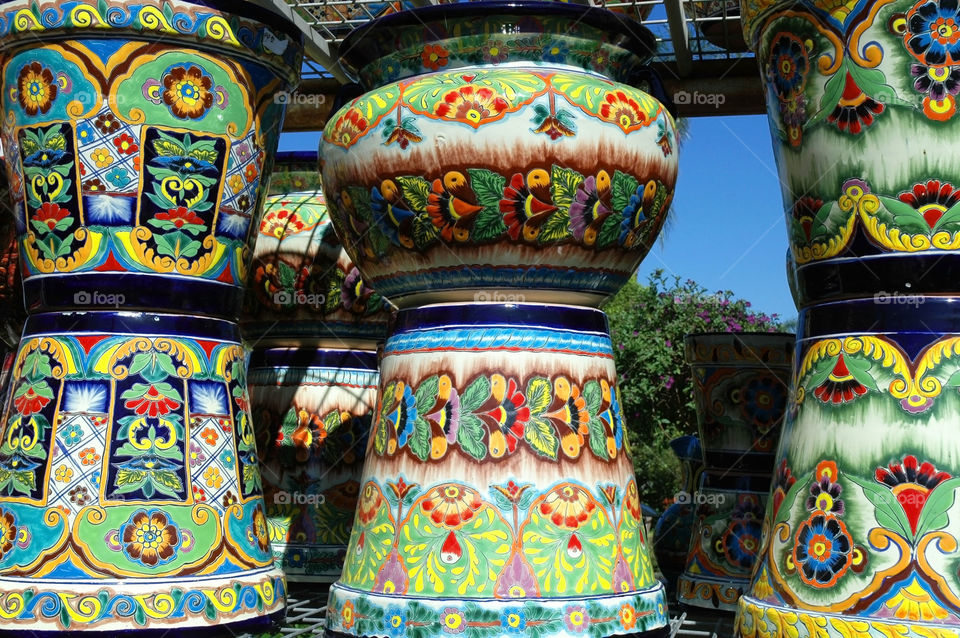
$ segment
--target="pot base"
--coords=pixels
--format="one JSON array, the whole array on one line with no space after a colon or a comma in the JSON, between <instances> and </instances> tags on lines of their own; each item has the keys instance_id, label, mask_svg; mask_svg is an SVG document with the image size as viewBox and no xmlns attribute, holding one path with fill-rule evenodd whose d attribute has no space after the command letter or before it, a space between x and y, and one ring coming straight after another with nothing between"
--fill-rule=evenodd
<instances>
[{"instance_id":1,"label":"pot base","mask_svg":"<svg viewBox=\"0 0 960 638\"><path fill-rule=\"evenodd\" d=\"M669 619L664 586L659 582L650 588L617 595L582 596L574 598L472 599L432 598L364 592L337 584L331 588L327 616L327 636L406 636L409 625L416 625L420 637L444 636L456 628L451 622L467 627L501 628L501 633L521 632L527 625L538 624L538 635L544 638L566 638L576 636L595 638L603 636L642 636L646 638L658 638L669 635ZM390 624L393 618L401 624Z\"/></svg>"},{"instance_id":2,"label":"pot base","mask_svg":"<svg viewBox=\"0 0 960 638\"><path fill-rule=\"evenodd\" d=\"M737 600L749 585L749 579L737 580L727 579L719 580L703 577L684 574L678 580L677 599L680 604L690 606L733 612L737 612Z\"/></svg>"},{"instance_id":3,"label":"pot base","mask_svg":"<svg viewBox=\"0 0 960 638\"><path fill-rule=\"evenodd\" d=\"M233 576L197 577L187 582L183 578L151 579L135 578L86 583L30 578L0 578L0 612L4 619L4 628L0 635L62 636L64 631L82 631L85 635L104 636L131 630L134 622L138 636L167 635L179 631L189 632L189 636L213 636L266 628L283 618L285 607L286 588L282 571L276 567Z\"/></svg>"}]
</instances>

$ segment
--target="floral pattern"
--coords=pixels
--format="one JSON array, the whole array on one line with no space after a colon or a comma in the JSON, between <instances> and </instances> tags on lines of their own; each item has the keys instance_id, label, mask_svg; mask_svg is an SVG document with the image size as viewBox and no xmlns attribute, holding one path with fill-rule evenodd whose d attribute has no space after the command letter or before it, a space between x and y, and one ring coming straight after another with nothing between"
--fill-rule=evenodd
<instances>
[{"instance_id":1,"label":"floral pattern","mask_svg":"<svg viewBox=\"0 0 960 638\"><path fill-rule=\"evenodd\" d=\"M46 114L50 109L58 94L58 88L51 70L35 61L19 69L17 86L18 90L17 96L18 102L27 114L34 116L39 113Z\"/></svg>"},{"instance_id":2,"label":"floral pattern","mask_svg":"<svg viewBox=\"0 0 960 638\"><path fill-rule=\"evenodd\" d=\"M169 70L162 78L163 90L163 101L175 116L182 119L201 119L213 105L214 97L212 90L212 79L199 66L176 66Z\"/></svg>"},{"instance_id":3,"label":"floral pattern","mask_svg":"<svg viewBox=\"0 0 960 638\"><path fill-rule=\"evenodd\" d=\"M124 545L124 552L132 559L151 567L166 563L173 559L181 543L181 536L176 526L170 523L166 515L158 510L140 510L132 516L127 524L121 529L120 536Z\"/></svg>"}]
</instances>

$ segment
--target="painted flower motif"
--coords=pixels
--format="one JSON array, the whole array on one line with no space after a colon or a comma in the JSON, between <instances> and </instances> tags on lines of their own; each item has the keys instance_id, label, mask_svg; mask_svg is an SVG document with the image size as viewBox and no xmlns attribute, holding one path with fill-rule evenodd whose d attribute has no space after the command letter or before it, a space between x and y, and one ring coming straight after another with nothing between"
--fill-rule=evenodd
<instances>
[{"instance_id":1,"label":"painted flower motif","mask_svg":"<svg viewBox=\"0 0 960 638\"><path fill-rule=\"evenodd\" d=\"M253 512L252 521L252 533L257 545L261 552L267 552L269 549L269 536L267 520L262 505L257 505Z\"/></svg>"},{"instance_id":2,"label":"painted flower motif","mask_svg":"<svg viewBox=\"0 0 960 638\"><path fill-rule=\"evenodd\" d=\"M399 447L405 446L413 432L415 422L418 414L416 406L416 400L410 387L399 382L395 390L396 404L395 408L384 415L393 426L397 434Z\"/></svg>"},{"instance_id":3,"label":"painted flower motif","mask_svg":"<svg viewBox=\"0 0 960 638\"><path fill-rule=\"evenodd\" d=\"M661 205L660 210L653 209L658 197L659 188L657 181L651 180L644 185L639 185L620 214L622 218L619 239L620 243L628 247L632 247L640 236L638 232L648 219L655 217L661 210L665 210L668 205L672 196L668 195Z\"/></svg>"},{"instance_id":4,"label":"painted flower motif","mask_svg":"<svg viewBox=\"0 0 960 638\"><path fill-rule=\"evenodd\" d=\"M358 522L362 525L366 525L374 519L379 511L383 501L383 497L380 491L373 482L368 482L364 487L359 500L357 511Z\"/></svg>"},{"instance_id":5,"label":"painted flower motif","mask_svg":"<svg viewBox=\"0 0 960 638\"><path fill-rule=\"evenodd\" d=\"M960 202L960 189L955 188L951 183L934 180L930 180L925 183L915 184L911 190L900 193L897 197L900 201L909 205L920 213L932 230L945 212L955 205Z\"/></svg>"},{"instance_id":6,"label":"painted flower motif","mask_svg":"<svg viewBox=\"0 0 960 638\"><path fill-rule=\"evenodd\" d=\"M838 103L826 120L834 125L842 132L848 132L852 134L859 134L865 128L871 125L874 121L874 116L882 113L885 107L869 96L865 94L856 83L851 74L847 71L844 90Z\"/></svg>"},{"instance_id":7,"label":"painted flower motif","mask_svg":"<svg viewBox=\"0 0 960 638\"><path fill-rule=\"evenodd\" d=\"M5 510L0 510L0 559L6 556L13 546L17 539L18 531L13 513Z\"/></svg>"},{"instance_id":8,"label":"painted flower motif","mask_svg":"<svg viewBox=\"0 0 960 638\"><path fill-rule=\"evenodd\" d=\"M28 416L40 411L50 402L50 398L37 393L34 387L31 384L23 394L15 394L14 401L14 406L22 416Z\"/></svg>"},{"instance_id":9,"label":"painted flower motif","mask_svg":"<svg viewBox=\"0 0 960 638\"><path fill-rule=\"evenodd\" d=\"M222 499L222 503L224 508L228 508L237 503L238 502L237 497L230 489L224 495Z\"/></svg>"},{"instance_id":10,"label":"painted flower motif","mask_svg":"<svg viewBox=\"0 0 960 638\"><path fill-rule=\"evenodd\" d=\"M80 451L78 457L83 465L92 465L99 461L101 457L96 452L94 448L90 447Z\"/></svg>"},{"instance_id":11,"label":"painted flower motif","mask_svg":"<svg viewBox=\"0 0 960 638\"><path fill-rule=\"evenodd\" d=\"M123 550L128 557L145 565L152 567L166 563L173 559L181 543L181 539L177 527L169 522L165 514L157 510L138 510L120 530L121 540L125 544Z\"/></svg>"},{"instance_id":12,"label":"painted flower motif","mask_svg":"<svg viewBox=\"0 0 960 638\"><path fill-rule=\"evenodd\" d=\"M844 513L844 504L840 497L843 488L836 482L838 475L838 471L835 462L829 461L819 463L815 472L815 479L809 489L809 495L806 501L807 510L841 515Z\"/></svg>"},{"instance_id":13,"label":"painted flower motif","mask_svg":"<svg viewBox=\"0 0 960 638\"><path fill-rule=\"evenodd\" d=\"M481 50L484 61L490 64L498 64L506 60L508 56L508 50L503 42L491 41L487 41L482 45Z\"/></svg>"},{"instance_id":14,"label":"painted flower motif","mask_svg":"<svg viewBox=\"0 0 960 638\"><path fill-rule=\"evenodd\" d=\"M624 603L620 608L618 612L618 617L623 628L629 630L636 626L637 616L636 608L632 605L628 603Z\"/></svg>"},{"instance_id":15,"label":"painted flower motif","mask_svg":"<svg viewBox=\"0 0 960 638\"><path fill-rule=\"evenodd\" d=\"M482 123L499 118L509 107L508 101L501 95L489 87L476 86L468 84L446 92L434 110L438 116L467 123L476 128Z\"/></svg>"},{"instance_id":16,"label":"painted flower motif","mask_svg":"<svg viewBox=\"0 0 960 638\"><path fill-rule=\"evenodd\" d=\"M440 616L441 625L444 633L451 634L459 634L464 632L467 626L467 621L463 612L453 607L447 607L442 610Z\"/></svg>"},{"instance_id":17,"label":"painted flower motif","mask_svg":"<svg viewBox=\"0 0 960 638\"><path fill-rule=\"evenodd\" d=\"M562 111L557 116L547 115L540 120L535 116L533 124L538 124L533 132L537 134L545 134L555 141L563 137L575 136L576 132L572 119L568 112Z\"/></svg>"},{"instance_id":18,"label":"painted flower motif","mask_svg":"<svg viewBox=\"0 0 960 638\"><path fill-rule=\"evenodd\" d=\"M201 438L205 441L207 445L211 446L215 446L219 438L219 434L217 430L211 427L207 427L202 430L200 434Z\"/></svg>"},{"instance_id":19,"label":"painted flower motif","mask_svg":"<svg viewBox=\"0 0 960 638\"><path fill-rule=\"evenodd\" d=\"M26 549L30 544L32 536L29 530L24 527L20 527L17 532L16 546L22 549Z\"/></svg>"},{"instance_id":20,"label":"painted flower motif","mask_svg":"<svg viewBox=\"0 0 960 638\"><path fill-rule=\"evenodd\" d=\"M240 191L243 187L243 180L239 174L232 174L227 180L227 184L235 193Z\"/></svg>"},{"instance_id":21,"label":"painted flower motif","mask_svg":"<svg viewBox=\"0 0 960 638\"><path fill-rule=\"evenodd\" d=\"M113 142L119 154L124 155L131 155L135 153L140 149L135 139L126 133L122 133L122 134L114 138Z\"/></svg>"},{"instance_id":22,"label":"painted flower motif","mask_svg":"<svg viewBox=\"0 0 960 638\"><path fill-rule=\"evenodd\" d=\"M221 486L223 478L218 467L210 466L204 471L203 477L208 488L218 489Z\"/></svg>"},{"instance_id":23,"label":"painted flower motif","mask_svg":"<svg viewBox=\"0 0 960 638\"><path fill-rule=\"evenodd\" d=\"M111 165L115 158L110 153L109 149L105 147L101 147L94 150L91 156L98 168L105 168Z\"/></svg>"},{"instance_id":24,"label":"painted flower motif","mask_svg":"<svg viewBox=\"0 0 960 638\"><path fill-rule=\"evenodd\" d=\"M779 33L771 47L766 70L767 77L780 100L785 100L795 93L803 90L809 69L809 62L804 42L795 35L788 33Z\"/></svg>"},{"instance_id":25,"label":"painted flower motif","mask_svg":"<svg viewBox=\"0 0 960 638\"><path fill-rule=\"evenodd\" d=\"M624 498L624 507L637 521L642 520L642 508L636 482L632 480L628 484Z\"/></svg>"},{"instance_id":26,"label":"painted flower motif","mask_svg":"<svg viewBox=\"0 0 960 638\"><path fill-rule=\"evenodd\" d=\"M90 475L90 479L94 489L99 489L100 484L101 470L97 470Z\"/></svg>"},{"instance_id":27,"label":"painted flower motif","mask_svg":"<svg viewBox=\"0 0 960 638\"><path fill-rule=\"evenodd\" d=\"M368 309L370 300L374 292L373 289L366 285L359 270L356 266L352 266L350 270L347 274L341 287L340 303L344 309L358 315L365 313Z\"/></svg>"},{"instance_id":28,"label":"painted flower motif","mask_svg":"<svg viewBox=\"0 0 960 638\"><path fill-rule=\"evenodd\" d=\"M207 498L206 491L201 487L195 484L192 487L193 494L195 502L206 502Z\"/></svg>"},{"instance_id":29,"label":"painted flower motif","mask_svg":"<svg viewBox=\"0 0 960 638\"><path fill-rule=\"evenodd\" d=\"M34 116L39 113L46 114L50 109L58 93L58 87L51 70L43 66L38 61L34 61L19 70L17 86L18 86L17 98L19 103L27 114Z\"/></svg>"},{"instance_id":30,"label":"painted flower motif","mask_svg":"<svg viewBox=\"0 0 960 638\"><path fill-rule=\"evenodd\" d=\"M627 95L622 91L607 92L599 111L600 117L605 120L616 124L623 130L627 132L637 127L649 124L648 117L637 101Z\"/></svg>"},{"instance_id":31,"label":"painted flower motif","mask_svg":"<svg viewBox=\"0 0 960 638\"><path fill-rule=\"evenodd\" d=\"M907 49L921 62L931 65L954 64L960 62L960 8L955 0L928 0L911 8L906 15L906 30L904 38Z\"/></svg>"},{"instance_id":32,"label":"painted flower motif","mask_svg":"<svg viewBox=\"0 0 960 638\"><path fill-rule=\"evenodd\" d=\"M421 58L423 66L433 71L438 70L441 66L446 66L448 62L449 52L443 47L439 45L426 44L421 54Z\"/></svg>"},{"instance_id":33,"label":"painted flower motif","mask_svg":"<svg viewBox=\"0 0 960 638\"><path fill-rule=\"evenodd\" d=\"M233 469L236 461L235 454L231 449L226 449L220 456L220 461L226 469L231 470Z\"/></svg>"},{"instance_id":34,"label":"painted flower motif","mask_svg":"<svg viewBox=\"0 0 960 638\"><path fill-rule=\"evenodd\" d=\"M552 202L550 186L550 175L544 169L534 169L528 173L526 177L519 173L514 174L506 186L499 205L500 211L504 216L503 220L507 227L508 233L513 240L523 239L528 242L536 242L542 226L557 208Z\"/></svg>"},{"instance_id":35,"label":"painted flower motif","mask_svg":"<svg viewBox=\"0 0 960 638\"><path fill-rule=\"evenodd\" d=\"M778 467L774 483L772 504L773 502L773 514L775 516L787 493L796 482L796 478L792 475L791 470L787 464L787 459L783 457Z\"/></svg>"},{"instance_id":36,"label":"painted flower motif","mask_svg":"<svg viewBox=\"0 0 960 638\"><path fill-rule=\"evenodd\" d=\"M89 123L85 122L77 125L76 134L78 141L82 144L90 143L94 136L93 130Z\"/></svg>"},{"instance_id":37,"label":"painted flower motif","mask_svg":"<svg viewBox=\"0 0 960 638\"><path fill-rule=\"evenodd\" d=\"M93 178L93 179L85 181L82 184L83 191L86 192L98 193L106 191L106 187L101 180L97 178Z\"/></svg>"},{"instance_id":38,"label":"painted flower motif","mask_svg":"<svg viewBox=\"0 0 960 638\"><path fill-rule=\"evenodd\" d=\"M514 553L508 563L499 576L495 588L495 595L499 598L519 599L538 596L539 592L535 578L531 570L518 553Z\"/></svg>"},{"instance_id":39,"label":"painted flower motif","mask_svg":"<svg viewBox=\"0 0 960 638\"><path fill-rule=\"evenodd\" d=\"M894 617L905 620L929 622L938 621L948 618L950 614L940 605L936 602L928 589L914 576L907 586L901 585L895 594L885 602L885 606L893 613Z\"/></svg>"},{"instance_id":40,"label":"painted flower motif","mask_svg":"<svg viewBox=\"0 0 960 638\"><path fill-rule=\"evenodd\" d=\"M723 554L731 565L737 565L745 569L751 568L755 562L761 543L761 534L762 530L761 521L752 517L732 518L719 542Z\"/></svg>"},{"instance_id":41,"label":"painted flower motif","mask_svg":"<svg viewBox=\"0 0 960 638\"><path fill-rule=\"evenodd\" d=\"M478 510L483 506L483 502L478 492L465 486L456 484L448 484L434 487L427 492L420 505L424 512L428 514L433 522L438 525L443 525L450 528L455 528L472 519Z\"/></svg>"},{"instance_id":42,"label":"painted flower motif","mask_svg":"<svg viewBox=\"0 0 960 638\"><path fill-rule=\"evenodd\" d=\"M180 406L179 402L169 397L162 394L154 384L151 384L145 393L141 396L126 400L124 404L127 409L134 410L137 415L141 416L145 415L154 418L164 415L176 409Z\"/></svg>"},{"instance_id":43,"label":"painted flower motif","mask_svg":"<svg viewBox=\"0 0 960 638\"><path fill-rule=\"evenodd\" d=\"M438 228L443 239L448 242L455 240L461 242L467 242L476 217L484 208L477 204L475 195L466 176L458 171L449 171L441 179L434 179L432 189L428 196L426 210L434 226Z\"/></svg>"},{"instance_id":44,"label":"painted flower motif","mask_svg":"<svg viewBox=\"0 0 960 638\"><path fill-rule=\"evenodd\" d=\"M191 465L195 465L201 463L206 460L206 456L203 452L202 448L194 442L190 444L189 458Z\"/></svg>"},{"instance_id":45,"label":"painted flower motif","mask_svg":"<svg viewBox=\"0 0 960 638\"><path fill-rule=\"evenodd\" d=\"M70 447L79 443L83 435L83 430L78 424L72 424L63 431L63 439L66 446Z\"/></svg>"},{"instance_id":46,"label":"painted flower motif","mask_svg":"<svg viewBox=\"0 0 960 638\"><path fill-rule=\"evenodd\" d=\"M596 176L588 176L578 186L569 210L571 232L574 238L588 246L592 246L596 243L602 224L613 211L611 196L611 180L609 174L601 169Z\"/></svg>"},{"instance_id":47,"label":"painted flower motif","mask_svg":"<svg viewBox=\"0 0 960 638\"><path fill-rule=\"evenodd\" d=\"M201 232L206 226L204 220L191 211L182 206L157 213L154 217L160 227L166 229L181 229L192 232Z\"/></svg>"},{"instance_id":48,"label":"painted flower motif","mask_svg":"<svg viewBox=\"0 0 960 638\"><path fill-rule=\"evenodd\" d=\"M68 496L71 502L81 507L85 505L89 500L89 493L86 487L81 485L69 491Z\"/></svg>"},{"instance_id":49,"label":"painted flower motif","mask_svg":"<svg viewBox=\"0 0 960 638\"><path fill-rule=\"evenodd\" d=\"M244 176L248 183L253 182L257 177L259 173L257 168L254 163L250 163L245 167L244 172Z\"/></svg>"},{"instance_id":50,"label":"painted flower motif","mask_svg":"<svg viewBox=\"0 0 960 638\"><path fill-rule=\"evenodd\" d=\"M566 42L559 40L554 40L547 44L543 49L541 54L543 61L554 63L563 63L568 60L569 52L569 47Z\"/></svg>"},{"instance_id":51,"label":"painted flower motif","mask_svg":"<svg viewBox=\"0 0 960 638\"><path fill-rule=\"evenodd\" d=\"M117 187L120 188L128 184L130 180L128 176L128 172L126 168L117 166L107 173L106 178L107 180Z\"/></svg>"},{"instance_id":52,"label":"painted flower motif","mask_svg":"<svg viewBox=\"0 0 960 638\"><path fill-rule=\"evenodd\" d=\"M406 631L406 611L398 607L388 608L384 616L384 627L389 635L398 638L405 635Z\"/></svg>"},{"instance_id":53,"label":"painted flower motif","mask_svg":"<svg viewBox=\"0 0 960 638\"><path fill-rule=\"evenodd\" d=\"M851 374L845 362L843 353L840 353L832 370L826 379L815 389L814 394L818 399L825 403L840 404L850 402L867 393L868 389Z\"/></svg>"},{"instance_id":54,"label":"painted flower motif","mask_svg":"<svg viewBox=\"0 0 960 638\"><path fill-rule=\"evenodd\" d=\"M802 132L807 116L806 107L807 103L806 98L803 94L795 94L779 104L780 116L787 130L787 137L791 145L795 147L800 146L802 139Z\"/></svg>"},{"instance_id":55,"label":"painted flower motif","mask_svg":"<svg viewBox=\"0 0 960 638\"><path fill-rule=\"evenodd\" d=\"M112 112L106 112L99 115L94 121L94 125L104 136L108 136L120 130L121 126L120 122L115 117Z\"/></svg>"},{"instance_id":56,"label":"painted flower motif","mask_svg":"<svg viewBox=\"0 0 960 638\"><path fill-rule=\"evenodd\" d=\"M921 512L929 497L930 492L940 484L952 476L946 471L938 471L932 463L926 461L919 465L917 458L912 455L908 455L903 458L902 464L898 462L891 462L887 468L878 468L875 473L875 480L889 487L906 515L913 532L916 533Z\"/></svg>"},{"instance_id":57,"label":"painted flower motif","mask_svg":"<svg viewBox=\"0 0 960 638\"><path fill-rule=\"evenodd\" d=\"M553 489L540 504L538 509L541 515L549 518L555 525L573 530L579 528L581 524L585 522L596 507L594 499L581 487L570 484L566 484Z\"/></svg>"},{"instance_id":58,"label":"painted flower motif","mask_svg":"<svg viewBox=\"0 0 960 638\"><path fill-rule=\"evenodd\" d=\"M344 629L350 629L355 624L355 608L352 601L346 601L343 607L340 611L340 616L341 624Z\"/></svg>"},{"instance_id":59,"label":"painted flower motif","mask_svg":"<svg viewBox=\"0 0 960 638\"><path fill-rule=\"evenodd\" d=\"M798 569L798 575L806 584L819 588L832 587L851 565L853 543L844 523L833 515L818 512L802 523L797 533L793 554L793 561Z\"/></svg>"},{"instance_id":60,"label":"painted flower motif","mask_svg":"<svg viewBox=\"0 0 960 638\"><path fill-rule=\"evenodd\" d=\"M791 208L790 215L802 231L807 242L809 243L812 237L813 223L819 211L823 205L823 200L806 195L798 199Z\"/></svg>"},{"instance_id":61,"label":"painted flower motif","mask_svg":"<svg viewBox=\"0 0 960 638\"><path fill-rule=\"evenodd\" d=\"M358 108L348 108L337 120L334 126L333 142L345 147L351 145L362 135L366 132L369 127L369 123Z\"/></svg>"},{"instance_id":62,"label":"painted flower motif","mask_svg":"<svg viewBox=\"0 0 960 638\"><path fill-rule=\"evenodd\" d=\"M212 79L197 66L191 65L188 69L183 66L174 67L162 77L162 82L164 87L163 101L171 110L176 117L183 119L201 119L211 107L214 101L214 96L211 91L212 85Z\"/></svg>"},{"instance_id":63,"label":"painted flower motif","mask_svg":"<svg viewBox=\"0 0 960 638\"><path fill-rule=\"evenodd\" d=\"M521 608L509 607L502 610L500 618L502 630L509 634L522 634L526 627L526 616Z\"/></svg>"},{"instance_id":64,"label":"painted flower motif","mask_svg":"<svg viewBox=\"0 0 960 638\"><path fill-rule=\"evenodd\" d=\"M564 624L569 632L580 634L585 633L589 629L590 621L589 615L585 607L581 605L569 605L565 608L564 615Z\"/></svg>"},{"instance_id":65,"label":"painted flower motif","mask_svg":"<svg viewBox=\"0 0 960 638\"><path fill-rule=\"evenodd\" d=\"M52 202L44 202L31 218L35 222L33 226L39 230L46 226L47 232L55 230L63 230L68 227L71 222L70 218L70 211Z\"/></svg>"},{"instance_id":66,"label":"painted flower motif","mask_svg":"<svg viewBox=\"0 0 960 638\"><path fill-rule=\"evenodd\" d=\"M72 469L63 464L62 464L56 468L55 473L55 481L66 483L70 481L74 473Z\"/></svg>"},{"instance_id":67,"label":"painted flower motif","mask_svg":"<svg viewBox=\"0 0 960 638\"><path fill-rule=\"evenodd\" d=\"M750 379L742 395L741 411L759 430L766 432L781 419L785 409L787 400L787 389L781 379L771 374L764 374Z\"/></svg>"},{"instance_id":68,"label":"painted flower motif","mask_svg":"<svg viewBox=\"0 0 960 638\"><path fill-rule=\"evenodd\" d=\"M391 553L388 558L378 572L374 584L373 591L389 594L401 594L406 593L408 587L409 581L408 577L401 561L396 553Z\"/></svg>"}]
</instances>

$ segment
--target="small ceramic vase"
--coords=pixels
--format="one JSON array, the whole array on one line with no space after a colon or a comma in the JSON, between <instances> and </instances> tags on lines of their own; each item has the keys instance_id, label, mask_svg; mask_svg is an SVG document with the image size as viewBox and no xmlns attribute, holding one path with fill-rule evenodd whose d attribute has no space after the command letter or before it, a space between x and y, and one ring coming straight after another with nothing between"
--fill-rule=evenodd
<instances>
[{"instance_id":1,"label":"small ceramic vase","mask_svg":"<svg viewBox=\"0 0 960 638\"><path fill-rule=\"evenodd\" d=\"M366 457L359 504L342 577L331 589L326 628L337 635L417 635L428 638L463 632L480 637L517 633L543 636L665 635L669 631L663 586L653 576L632 465L627 454L605 315L593 308L630 278L661 226L673 193L677 165L674 121L658 100L627 84L641 77L654 45L648 31L602 9L561 3L494 2L442 5L384 17L354 32L344 43L344 66L369 89L330 118L321 147L324 189L338 235L369 286L402 308L382 358L379 396Z\"/></svg>"},{"instance_id":2,"label":"small ceramic vase","mask_svg":"<svg viewBox=\"0 0 960 638\"><path fill-rule=\"evenodd\" d=\"M703 464L702 451L697 437L686 435L672 440L669 445L679 460L681 471L680 488L673 502L658 518L652 536L652 547L659 568L665 579L668 592L675 592L677 579L684 569L694 520L694 508L692 498L698 487Z\"/></svg>"},{"instance_id":3,"label":"small ceramic vase","mask_svg":"<svg viewBox=\"0 0 960 638\"><path fill-rule=\"evenodd\" d=\"M254 6L157 0L81 2L0 3L0 63L2 67L3 141L19 240L20 269L29 314L12 372L11 387L0 430L0 631L43 636L67 631L180 633L193 636L262 627L284 613L285 585L270 548L248 398L246 366L237 321L250 254L248 239L262 200L261 177L272 161L284 108L274 96L296 84L302 56L301 36L288 22Z\"/></svg>"},{"instance_id":4,"label":"small ceramic vase","mask_svg":"<svg viewBox=\"0 0 960 638\"><path fill-rule=\"evenodd\" d=\"M858 2L747 0L743 6L745 33L759 60L784 197L800 333L791 394L761 555L748 593L740 600L740 635L843 636L948 636L960 633L960 499L960 440L956 435L960 287L954 274L960 259L960 168L954 160L960 129L956 98L960 91L960 10L952 0L862 0Z\"/></svg>"},{"instance_id":5,"label":"small ceramic vase","mask_svg":"<svg viewBox=\"0 0 960 638\"><path fill-rule=\"evenodd\" d=\"M678 582L678 602L688 605L735 612L738 598L748 586L750 573L758 554L767 493L773 470L774 454L786 408L795 335L782 333L707 333L688 335L685 339L686 358L691 367L700 434L705 464L701 482L690 498L695 510L695 520L684 571Z\"/></svg>"},{"instance_id":6,"label":"small ceramic vase","mask_svg":"<svg viewBox=\"0 0 960 638\"><path fill-rule=\"evenodd\" d=\"M367 436L378 384L376 349L386 336L389 304L365 285L333 233L321 189L317 153L280 153L277 157L255 246L247 308L241 327L245 338L253 349L250 362L250 393L264 483L267 517L274 554L290 581L334 582L341 574L357 502Z\"/></svg>"}]
</instances>

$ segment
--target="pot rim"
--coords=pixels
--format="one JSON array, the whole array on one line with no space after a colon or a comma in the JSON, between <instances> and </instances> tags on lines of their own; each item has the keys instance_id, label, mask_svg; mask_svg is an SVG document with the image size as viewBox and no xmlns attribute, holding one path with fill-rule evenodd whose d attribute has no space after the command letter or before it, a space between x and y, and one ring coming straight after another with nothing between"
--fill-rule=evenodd
<instances>
[{"instance_id":1,"label":"pot rim","mask_svg":"<svg viewBox=\"0 0 960 638\"><path fill-rule=\"evenodd\" d=\"M656 38L650 30L637 21L598 6L572 4L564 2L505 0L481 0L473 2L434 5L406 10L376 18L353 30L340 45L340 65L353 76L352 69L360 69L380 57L375 48L360 46L360 41L371 34L398 28L413 27L423 28L430 24L455 18L497 16L540 17L545 15L566 16L574 23L581 23L624 38L618 45L647 62L656 52Z\"/></svg>"},{"instance_id":2,"label":"pot rim","mask_svg":"<svg viewBox=\"0 0 960 638\"><path fill-rule=\"evenodd\" d=\"M741 332L704 331L706 332L694 332L685 334L683 338L692 340L697 338L710 337L734 337L739 338L745 336L749 338L754 338L758 336L772 338L787 338L796 339L796 333L782 332L747 331Z\"/></svg>"},{"instance_id":3,"label":"pot rim","mask_svg":"<svg viewBox=\"0 0 960 638\"><path fill-rule=\"evenodd\" d=\"M302 47L304 42L304 33L290 20L281 14L248 0L178 0L178 2L203 7L259 22L293 39L295 43ZM30 5L24 0L0 0L0 12L8 6L17 4ZM142 0L143 4L158 6L163 4L163 0ZM85 0L91 4L97 4L89 0ZM131 3L124 3L125 7ZM0 49L4 48L0 42Z\"/></svg>"}]
</instances>

